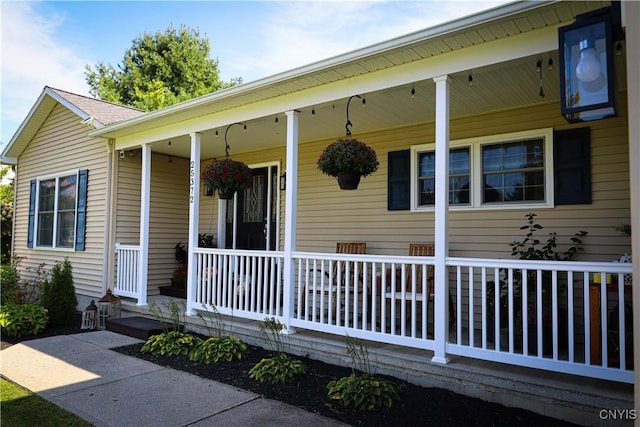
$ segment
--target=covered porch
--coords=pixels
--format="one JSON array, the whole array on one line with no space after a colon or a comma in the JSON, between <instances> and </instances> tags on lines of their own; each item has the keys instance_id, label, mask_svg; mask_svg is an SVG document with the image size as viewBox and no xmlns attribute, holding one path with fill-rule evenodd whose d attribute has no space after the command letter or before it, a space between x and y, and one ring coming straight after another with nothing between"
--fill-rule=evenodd
<instances>
[{"instance_id":1,"label":"covered porch","mask_svg":"<svg viewBox=\"0 0 640 427\"><path fill-rule=\"evenodd\" d=\"M428 269L437 263L434 257L385 256L293 252L290 262L293 267L290 286L286 285L284 267L287 263L284 252L212 249L198 248L195 252L195 286L190 287L185 305L190 316L199 310L215 311L233 318L261 321L268 317L276 317L292 332L303 330L320 332L338 337L353 336L371 341L431 351L431 362L447 364L453 355L633 384L632 315L631 284L624 285L632 270L631 263L592 262L528 261L446 257L445 263L448 279L435 287L433 295L428 294ZM443 296L445 310L438 311L437 300ZM119 295L136 296L134 288L130 294L117 287Z\"/></svg>"},{"instance_id":2,"label":"covered porch","mask_svg":"<svg viewBox=\"0 0 640 427\"><path fill-rule=\"evenodd\" d=\"M251 323L275 316L295 335L340 340L347 334L383 345L397 346L445 368L453 360L499 363L624 384L633 384L631 264L610 262L629 250L612 229L620 222L633 222L629 206L629 146L624 55L615 59L621 110L618 117L589 123L594 183L592 202L567 206L556 203L553 160L555 133L583 126L568 124L560 114L560 79L552 64L558 64L557 27L571 23L576 15L609 4L605 2L573 2L543 5L520 3L498 12L488 12L458 24L412 34L389 43L202 98L114 126L100 134L115 139L115 150L137 159L136 168L122 169L119 189L126 189L128 176L140 177L132 225L113 232L115 293L132 299L131 310L142 310L157 293L157 280L167 280L172 268L157 256L163 236L177 227L188 250L186 309L190 317L200 310L213 310ZM449 155L434 155L434 193L432 206L421 199L416 160L421 153L449 153L452 147L469 146L470 164L479 164L483 145L508 140L539 139L545 158L542 200L499 206L482 202L481 175L470 172L472 199L462 206L452 206ZM232 155L255 169L267 169L264 182L264 246L259 249L243 247L236 223L243 208L237 194L233 203L206 196L199 175L207 161L224 155L227 142ZM507 247L525 212L548 213L552 228L567 236L583 225L594 231L593 249L580 261L531 261L508 259ZM356 94L365 102L353 102L351 113L354 135L375 147L381 162L380 172L366 179L358 192L338 192L337 185L314 168L321 148L344 133L345 107ZM403 213L389 209L390 153L409 151L410 206ZM340 240L367 241L367 254L333 254L333 245ZM409 242L434 243L435 255L416 257L406 255ZM177 196L152 188L161 181L164 186L180 180ZM216 234L217 249L200 246L200 234ZM157 159L180 167L179 171L160 172ZM159 209L164 222L152 220Z\"/></svg>"}]
</instances>

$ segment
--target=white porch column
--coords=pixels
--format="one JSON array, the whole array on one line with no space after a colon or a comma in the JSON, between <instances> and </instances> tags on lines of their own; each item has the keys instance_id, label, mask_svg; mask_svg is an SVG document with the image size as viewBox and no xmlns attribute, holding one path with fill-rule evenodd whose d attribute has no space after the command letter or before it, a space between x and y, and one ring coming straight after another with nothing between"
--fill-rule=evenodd
<instances>
[{"instance_id":1,"label":"white porch column","mask_svg":"<svg viewBox=\"0 0 640 427\"><path fill-rule=\"evenodd\" d=\"M637 119L640 114L640 56L638 45L640 38L640 3L631 1L621 2L622 8L623 24L626 28L626 41L628 114L630 171L630 201L632 230L633 296L633 331L634 359L635 375L634 408L640 411L640 294L640 170L637 166L640 162L640 123ZM640 426L640 417L635 420L635 426Z\"/></svg>"},{"instance_id":2,"label":"white porch column","mask_svg":"<svg viewBox=\"0 0 640 427\"><path fill-rule=\"evenodd\" d=\"M298 129L299 111L285 111L287 118L286 165L285 222L283 283L284 289L284 298L283 315L286 327L290 334L295 332L291 326L290 321L293 316L296 290L294 285L295 283L295 266L292 254L296 248L297 216L297 197Z\"/></svg>"},{"instance_id":3,"label":"white porch column","mask_svg":"<svg viewBox=\"0 0 640 427\"><path fill-rule=\"evenodd\" d=\"M226 248L226 227L227 211L228 201L224 199L218 199L217 234L217 248L223 249Z\"/></svg>"},{"instance_id":4,"label":"white porch column","mask_svg":"<svg viewBox=\"0 0 640 427\"><path fill-rule=\"evenodd\" d=\"M152 165L151 147L148 143L142 146L141 195L140 222L139 244L140 250L138 272L138 297L137 305L142 306L147 306L148 272L149 232L150 202L151 167Z\"/></svg>"},{"instance_id":5,"label":"white porch column","mask_svg":"<svg viewBox=\"0 0 640 427\"><path fill-rule=\"evenodd\" d=\"M186 315L195 315L195 302L197 279L197 264L196 257L194 252L198 245L199 212L200 182L200 160L201 134L195 133L190 133L191 145L189 176L189 225L188 248L188 261L186 282L187 290L187 302Z\"/></svg>"},{"instance_id":6,"label":"white porch column","mask_svg":"<svg viewBox=\"0 0 640 427\"><path fill-rule=\"evenodd\" d=\"M435 321L434 325L435 345L432 361L438 363L446 363L450 360L446 357L445 349L449 331L448 288L448 272L445 262L448 255L448 222L449 200L449 93L448 76L441 76L433 79L436 84L436 102L435 135L436 154L435 167L435 265L435 295L434 299Z\"/></svg>"}]
</instances>

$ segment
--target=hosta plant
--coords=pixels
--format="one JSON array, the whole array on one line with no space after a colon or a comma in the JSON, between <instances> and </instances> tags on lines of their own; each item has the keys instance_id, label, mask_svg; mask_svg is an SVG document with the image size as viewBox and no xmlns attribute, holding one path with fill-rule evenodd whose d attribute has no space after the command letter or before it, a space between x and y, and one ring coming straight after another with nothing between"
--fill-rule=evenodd
<instances>
[{"instance_id":1,"label":"hosta plant","mask_svg":"<svg viewBox=\"0 0 640 427\"><path fill-rule=\"evenodd\" d=\"M222 362L229 362L233 360L242 360L249 352L248 346L239 339L234 337L226 336L221 337L212 337L202 341L193 349L189 355L190 360L199 363L206 363L206 364Z\"/></svg>"},{"instance_id":2,"label":"hosta plant","mask_svg":"<svg viewBox=\"0 0 640 427\"><path fill-rule=\"evenodd\" d=\"M174 356L181 355L188 356L202 341L202 339L193 335L176 331L170 331L149 337L143 346L140 351L144 353L148 352L156 356Z\"/></svg>"},{"instance_id":3,"label":"hosta plant","mask_svg":"<svg viewBox=\"0 0 640 427\"><path fill-rule=\"evenodd\" d=\"M273 357L263 359L254 366L249 372L249 377L263 383L275 384L289 382L293 380L297 377L306 373L306 368L303 362L299 360L290 357L284 353L280 353Z\"/></svg>"},{"instance_id":4,"label":"hosta plant","mask_svg":"<svg viewBox=\"0 0 640 427\"><path fill-rule=\"evenodd\" d=\"M339 401L345 406L350 406L362 410L370 410L382 407L390 408L400 397L401 386L391 381L373 375L373 368L369 356L368 347L361 340L347 336L346 347L346 354L350 357L353 368L352 375L328 382L328 397Z\"/></svg>"},{"instance_id":5,"label":"hosta plant","mask_svg":"<svg viewBox=\"0 0 640 427\"><path fill-rule=\"evenodd\" d=\"M358 375L355 374L332 381L327 384L329 398L338 400L345 406L351 406L361 410L371 410L382 407L392 408L393 403L400 400L400 386L390 381L365 373Z\"/></svg>"}]
</instances>

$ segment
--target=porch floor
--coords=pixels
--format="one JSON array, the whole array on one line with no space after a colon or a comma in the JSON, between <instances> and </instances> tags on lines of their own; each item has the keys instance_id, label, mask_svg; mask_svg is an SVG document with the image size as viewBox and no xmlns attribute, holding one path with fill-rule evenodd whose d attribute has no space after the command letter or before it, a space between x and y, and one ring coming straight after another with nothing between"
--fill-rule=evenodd
<instances>
[{"instance_id":1,"label":"porch floor","mask_svg":"<svg viewBox=\"0 0 640 427\"><path fill-rule=\"evenodd\" d=\"M469 358L452 356L448 364L432 363L432 351L366 341L371 361L377 373L393 376L420 386L442 388L461 394L513 407L523 408L544 415L583 425L610 425L600 419L599 414L602 409L633 409L634 385L552 372ZM289 336L290 353L298 355L304 355L329 363L348 366L350 361L345 353L345 337L299 329ZM252 345L263 346L263 341L257 322L236 318L232 320L225 318L231 334ZM123 316L151 316L150 309L125 301L123 305ZM186 329L208 334L200 319L194 316L186 319ZM149 303L162 307L164 302L171 300L185 301L165 296L154 296L149 298ZM628 425L617 420L614 425Z\"/></svg>"}]
</instances>

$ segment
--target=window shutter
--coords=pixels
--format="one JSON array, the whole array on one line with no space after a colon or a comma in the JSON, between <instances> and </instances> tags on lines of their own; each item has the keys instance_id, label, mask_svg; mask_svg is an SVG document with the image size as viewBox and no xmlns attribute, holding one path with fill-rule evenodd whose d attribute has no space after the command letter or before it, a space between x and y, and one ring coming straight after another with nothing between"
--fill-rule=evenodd
<instances>
[{"instance_id":1,"label":"window shutter","mask_svg":"<svg viewBox=\"0 0 640 427\"><path fill-rule=\"evenodd\" d=\"M35 218L36 192L37 180L33 179L30 183L30 197L29 201L28 222L27 245L28 248L34 248L34 232Z\"/></svg>"},{"instance_id":2,"label":"window shutter","mask_svg":"<svg viewBox=\"0 0 640 427\"><path fill-rule=\"evenodd\" d=\"M88 181L88 169L79 170L78 179L78 191L77 214L75 246L75 250L79 251L83 251L85 248L86 216L87 193Z\"/></svg>"},{"instance_id":3,"label":"window shutter","mask_svg":"<svg viewBox=\"0 0 640 427\"><path fill-rule=\"evenodd\" d=\"M592 203L591 184L590 127L558 131L554 133L554 187L556 205L587 204Z\"/></svg>"},{"instance_id":4,"label":"window shutter","mask_svg":"<svg viewBox=\"0 0 640 427\"><path fill-rule=\"evenodd\" d=\"M388 153L388 210L410 210L410 150L402 150Z\"/></svg>"}]
</instances>

